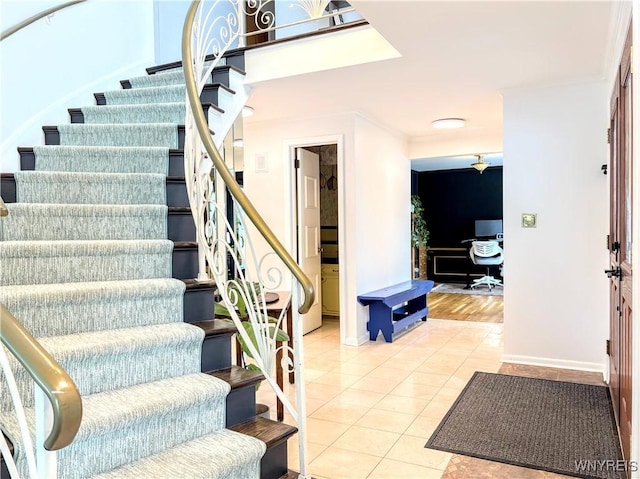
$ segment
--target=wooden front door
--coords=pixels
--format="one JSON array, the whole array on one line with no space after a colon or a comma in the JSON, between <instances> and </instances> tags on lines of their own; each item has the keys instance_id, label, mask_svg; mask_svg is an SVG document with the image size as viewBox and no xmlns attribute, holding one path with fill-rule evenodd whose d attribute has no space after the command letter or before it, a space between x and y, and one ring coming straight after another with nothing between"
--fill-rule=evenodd
<instances>
[{"instance_id":1,"label":"wooden front door","mask_svg":"<svg viewBox=\"0 0 640 479\"><path fill-rule=\"evenodd\" d=\"M632 353L631 296L632 272L631 263L632 203L632 105L631 36L630 27L619 69L618 76L611 100L610 151L610 231L609 238L610 266L606 273L610 278L610 387L616 419L618 424L622 448L625 459L630 460L631 420Z\"/></svg>"}]
</instances>

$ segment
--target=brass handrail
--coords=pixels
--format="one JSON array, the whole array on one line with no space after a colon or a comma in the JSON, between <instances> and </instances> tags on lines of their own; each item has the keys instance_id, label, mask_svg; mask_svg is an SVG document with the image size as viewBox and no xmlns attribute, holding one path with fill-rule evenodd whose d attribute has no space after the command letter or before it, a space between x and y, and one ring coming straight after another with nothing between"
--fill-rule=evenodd
<instances>
[{"instance_id":1,"label":"brass handrail","mask_svg":"<svg viewBox=\"0 0 640 479\"><path fill-rule=\"evenodd\" d=\"M58 11L79 3L85 2L87 0L74 0L58 5L54 6L42 11L3 31L0 37L0 41L4 40L13 34L31 24L42 18L46 17Z\"/></svg>"},{"instance_id":2,"label":"brass handrail","mask_svg":"<svg viewBox=\"0 0 640 479\"><path fill-rule=\"evenodd\" d=\"M2 198L0 196L0 217L3 217L8 216L8 210Z\"/></svg>"},{"instance_id":3,"label":"brass handrail","mask_svg":"<svg viewBox=\"0 0 640 479\"><path fill-rule=\"evenodd\" d=\"M304 300L298 310L302 314L308 312L314 301L315 295L314 288L310 280L280 242L260 215L236 181L234 177L227 167L213 141L204 115L196 85L193 65L191 40L194 20L200 0L194 0L191 5L186 15L182 38L182 62L185 78L187 95L200 137L215 167L232 195L238 202L258 230L302 286L304 293Z\"/></svg>"},{"instance_id":4,"label":"brass handrail","mask_svg":"<svg viewBox=\"0 0 640 479\"><path fill-rule=\"evenodd\" d=\"M51 451L60 449L67 446L73 441L80 426L82 415L82 404L80 394L75 384L71 378L56 361L7 309L4 305L0 305L0 340L22 365L34 380L41 388L49 400L53 410L53 423L51 431L44 443L45 449Z\"/></svg>"}]
</instances>

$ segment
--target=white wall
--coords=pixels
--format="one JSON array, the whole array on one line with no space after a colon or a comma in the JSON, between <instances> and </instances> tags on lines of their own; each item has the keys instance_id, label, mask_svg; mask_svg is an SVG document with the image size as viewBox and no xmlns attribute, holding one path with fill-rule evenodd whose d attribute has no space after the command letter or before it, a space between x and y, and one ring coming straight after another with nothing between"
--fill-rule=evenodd
<instances>
[{"instance_id":1,"label":"white wall","mask_svg":"<svg viewBox=\"0 0 640 479\"><path fill-rule=\"evenodd\" d=\"M292 173L289 160L290 146L298 144L324 144L338 137L342 147L338 152L340 238L341 339L344 343L356 345L366 341L366 309L357 303L357 295L401 281L410 279L410 168L404 139L394 137L381 128L354 113L328 117L300 119L294 122L247 123L244 129L245 155L245 190L258 210L289 251L293 251ZM257 155L266 157L268 172L256 172L255 161ZM264 246L258 241L258 257L265 252Z\"/></svg>"},{"instance_id":2,"label":"white wall","mask_svg":"<svg viewBox=\"0 0 640 479\"><path fill-rule=\"evenodd\" d=\"M155 33L155 63L160 64L181 61L182 35L186 13L192 2L184 0L153 0L153 9ZM200 9L203 13L203 19L207 18L211 8L215 8L215 15L210 15L208 26L215 17L229 15L234 7L229 3L216 0L203 0ZM214 34L217 34L222 24L218 23L219 27L214 30ZM236 40L232 47L238 45ZM197 14L196 19L200 18Z\"/></svg>"},{"instance_id":3,"label":"white wall","mask_svg":"<svg viewBox=\"0 0 640 479\"><path fill-rule=\"evenodd\" d=\"M50 22L43 19L14 34L0 44L0 78L1 90L0 145L1 171L10 172L17 170L20 165L16 147L43 144L44 138L41 126L69 123L67 108L96 104L92 93L120 88L119 80L145 73L144 68L153 65L153 10L151 2L93 0L57 12ZM58 2L1 1L0 5L3 30Z\"/></svg>"},{"instance_id":4,"label":"white wall","mask_svg":"<svg viewBox=\"0 0 640 479\"><path fill-rule=\"evenodd\" d=\"M537 89L527 89L504 92L504 215L505 247L504 360L581 369L604 370L606 362L605 341L608 337L608 283L603 271L607 266L608 255L605 239L608 229L608 176L603 175L600 166L608 162L608 147L604 138L608 123L608 92L606 82ZM521 228L521 213L537 213L537 228Z\"/></svg>"},{"instance_id":5,"label":"white wall","mask_svg":"<svg viewBox=\"0 0 640 479\"><path fill-rule=\"evenodd\" d=\"M349 241L346 263L349 270L355 272L355 294L348 296L346 318L357 317L357 334L358 344L368 340L366 325L368 318L368 309L357 302L357 295L362 294L411 279L410 232L411 227L410 196L410 163L408 159L406 143L402 138L395 137L383 128L361 117L356 117L354 170L351 181L345 188L355 186L351 200L356 206L348 210L347 222L356 224Z\"/></svg>"}]
</instances>

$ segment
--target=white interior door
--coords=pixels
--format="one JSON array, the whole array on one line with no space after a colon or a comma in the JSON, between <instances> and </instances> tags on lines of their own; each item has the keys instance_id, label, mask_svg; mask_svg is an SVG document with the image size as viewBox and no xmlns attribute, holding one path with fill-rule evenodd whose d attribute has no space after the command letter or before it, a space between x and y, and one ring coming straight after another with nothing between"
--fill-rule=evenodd
<instances>
[{"instance_id":1,"label":"white interior door","mask_svg":"<svg viewBox=\"0 0 640 479\"><path fill-rule=\"evenodd\" d=\"M309 312L303 315L303 335L322 326L321 289L320 219L319 163L319 155L298 147L296 151L297 165L297 180L298 238L298 259L300 267L310 279L314 287L316 293L314 302Z\"/></svg>"}]
</instances>

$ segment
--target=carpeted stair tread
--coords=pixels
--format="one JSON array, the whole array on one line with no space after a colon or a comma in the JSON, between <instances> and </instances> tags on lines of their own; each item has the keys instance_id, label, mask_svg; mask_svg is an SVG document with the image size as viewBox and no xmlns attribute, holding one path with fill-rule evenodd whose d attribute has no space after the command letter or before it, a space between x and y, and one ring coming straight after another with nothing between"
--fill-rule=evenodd
<instances>
[{"instance_id":1,"label":"carpeted stair tread","mask_svg":"<svg viewBox=\"0 0 640 479\"><path fill-rule=\"evenodd\" d=\"M144 123L173 123L178 124L183 123L186 115L185 98L185 94L183 90L182 98L182 102L168 102L158 103L109 105L97 106L87 106L80 109L84 118L84 124L103 124Z\"/></svg>"},{"instance_id":2,"label":"carpeted stair tread","mask_svg":"<svg viewBox=\"0 0 640 479\"><path fill-rule=\"evenodd\" d=\"M193 479L226 479L258 477L260 472L260 460L266 449L265 443L251 437L224 429L179 445L148 457L94 477L94 479L136 479L143 478L166 479L186 478Z\"/></svg>"},{"instance_id":3,"label":"carpeted stair tread","mask_svg":"<svg viewBox=\"0 0 640 479\"><path fill-rule=\"evenodd\" d=\"M3 266L0 270L0 285L37 284L92 281L103 281L171 277L171 270L173 243L168 240L153 240L113 241L10 241L0 242L0 258Z\"/></svg>"},{"instance_id":4,"label":"carpeted stair tread","mask_svg":"<svg viewBox=\"0 0 640 479\"><path fill-rule=\"evenodd\" d=\"M11 203L6 205L10 214L0 220L0 240L6 241L81 240L123 240L146 239L167 239L167 223L168 207L160 205L100 205Z\"/></svg>"},{"instance_id":5,"label":"carpeted stair tread","mask_svg":"<svg viewBox=\"0 0 640 479\"><path fill-rule=\"evenodd\" d=\"M187 323L177 322L176 323L109 330L40 338L39 342L56 360L72 378L83 396L100 393L112 389L120 389L143 383L200 372L200 352L204 335L203 331ZM26 406L33 406L33 382L29 381L28 372L10 355L10 362L21 391L22 402ZM0 398L4 411L9 407L10 397ZM76 321L83 318L69 318Z\"/></svg>"},{"instance_id":6,"label":"carpeted stair tread","mask_svg":"<svg viewBox=\"0 0 640 479\"><path fill-rule=\"evenodd\" d=\"M185 85L184 73L181 71L174 71L172 72L134 77L130 78L126 82L131 89L145 88L157 86L178 85ZM210 83L221 82L228 86L234 81L230 79L235 77L241 79L245 76L244 72L230 65L217 65L213 71ZM229 82L222 81L226 78L229 78Z\"/></svg>"},{"instance_id":7,"label":"carpeted stair tread","mask_svg":"<svg viewBox=\"0 0 640 479\"><path fill-rule=\"evenodd\" d=\"M58 461L61 478L89 477L111 469L222 429L225 422L225 403L230 385L208 375L196 373L104 392L83 397L83 418L74 442L69 446L59 451ZM16 421L11 416L4 424L10 439L17 437ZM34 423L34 411L29 407L26 411L31 431ZM19 452L21 446L12 441Z\"/></svg>"},{"instance_id":8,"label":"carpeted stair tread","mask_svg":"<svg viewBox=\"0 0 640 479\"><path fill-rule=\"evenodd\" d=\"M169 162L169 147L132 147L96 146L79 146L43 145L33 147L35 158L35 169L42 171L92 172L103 173L151 173L167 175Z\"/></svg>"},{"instance_id":9,"label":"carpeted stair tread","mask_svg":"<svg viewBox=\"0 0 640 479\"><path fill-rule=\"evenodd\" d=\"M186 96L186 89L183 78L183 83L181 84L156 86L108 91L104 92L104 96L106 101L106 106L113 105L145 105L157 103L164 104L180 103L184 104ZM167 77L169 75L159 75L158 78Z\"/></svg>"},{"instance_id":10,"label":"carpeted stair tread","mask_svg":"<svg viewBox=\"0 0 640 479\"><path fill-rule=\"evenodd\" d=\"M25 171L19 171L15 173L17 201L25 203L73 204L149 204L166 205L166 177L160 174L124 173L89 173L67 172Z\"/></svg>"},{"instance_id":11,"label":"carpeted stair tread","mask_svg":"<svg viewBox=\"0 0 640 479\"><path fill-rule=\"evenodd\" d=\"M126 123L122 124L105 125L97 124L65 124L57 126L61 145L92 146L134 146L143 147L147 146L173 148L179 148L178 137L178 124L168 123L150 123L144 124Z\"/></svg>"},{"instance_id":12,"label":"carpeted stair tread","mask_svg":"<svg viewBox=\"0 0 640 479\"><path fill-rule=\"evenodd\" d=\"M162 72L147 80L133 80L129 92L107 92L96 99L100 105L70 109L71 124L43 127L45 146L19 149L23 168L7 188L15 192L8 219L0 224L0 300L73 377L82 393L83 419L74 443L56 453L59 479L168 477L245 479L261 477L260 463L267 446L259 439L224 429L230 384L219 377L201 373L203 341L210 341L206 357L225 358L219 367L230 365L230 355L220 338L207 339L223 330L207 323L208 329L183 322L185 314L195 320L210 317L194 308L210 311L211 285L202 292L188 285L190 302L185 301L187 281L171 279L172 275L194 278L192 271L195 255L191 243L174 243L165 237L190 241L189 235L174 236L176 219L169 221L168 206L185 207L184 169L174 166L182 159L185 134L185 88L182 73ZM201 98L210 129L217 131L216 144L221 143L251 91L242 85L244 73L233 67L217 68ZM19 471L26 478L26 466L15 415L0 383L2 428L15 445ZM12 358L33 436L34 419L32 382ZM257 379L233 368L221 375L249 388ZM223 328L229 338L233 328Z\"/></svg>"},{"instance_id":13,"label":"carpeted stair tread","mask_svg":"<svg viewBox=\"0 0 640 479\"><path fill-rule=\"evenodd\" d=\"M111 330L115 326L122 328L179 322L183 321L183 296L186 288L183 281L169 278L135 280L32 285L0 286L0 303L4 304L35 338L93 331ZM75 322L69 319L76 318Z\"/></svg>"}]
</instances>

